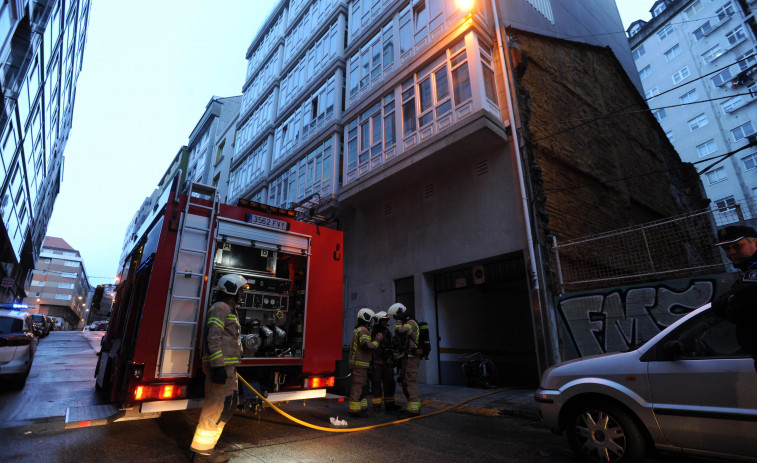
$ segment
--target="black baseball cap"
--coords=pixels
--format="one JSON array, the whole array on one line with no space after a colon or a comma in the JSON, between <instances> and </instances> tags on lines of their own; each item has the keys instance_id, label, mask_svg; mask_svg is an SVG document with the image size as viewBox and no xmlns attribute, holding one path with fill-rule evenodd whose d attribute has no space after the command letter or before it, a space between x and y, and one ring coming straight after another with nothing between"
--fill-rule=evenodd
<instances>
[{"instance_id":1,"label":"black baseball cap","mask_svg":"<svg viewBox=\"0 0 757 463\"><path fill-rule=\"evenodd\" d=\"M718 230L717 235L718 242L713 246L719 246L734 243L746 237L752 237L757 238L757 232L754 228L747 226L729 226Z\"/></svg>"}]
</instances>

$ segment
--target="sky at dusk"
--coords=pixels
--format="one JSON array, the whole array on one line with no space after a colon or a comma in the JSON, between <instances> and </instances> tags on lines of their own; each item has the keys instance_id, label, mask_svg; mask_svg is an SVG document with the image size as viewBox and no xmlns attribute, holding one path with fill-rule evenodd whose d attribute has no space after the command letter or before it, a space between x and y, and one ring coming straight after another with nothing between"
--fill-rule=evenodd
<instances>
[{"instance_id":1,"label":"sky at dusk","mask_svg":"<svg viewBox=\"0 0 757 463\"><path fill-rule=\"evenodd\" d=\"M94 285L113 282L118 268L125 230L145 198L149 196L181 146L187 144L189 136L213 96L241 95L246 68L245 53L252 39L275 4L276 0L174 0L117 2L109 0L92 0L88 36L82 70L77 85L72 129L65 151L63 182L48 229L48 235L62 238L81 252L90 282ZM618 4L624 28L637 19L649 19L652 0L618 0Z\"/></svg>"}]
</instances>

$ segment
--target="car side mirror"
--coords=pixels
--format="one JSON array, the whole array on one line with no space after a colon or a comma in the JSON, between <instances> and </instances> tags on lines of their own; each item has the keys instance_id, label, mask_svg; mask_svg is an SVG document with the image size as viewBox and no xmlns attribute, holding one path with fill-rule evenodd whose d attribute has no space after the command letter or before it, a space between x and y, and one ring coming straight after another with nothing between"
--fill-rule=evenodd
<instances>
[{"instance_id":1,"label":"car side mirror","mask_svg":"<svg viewBox=\"0 0 757 463\"><path fill-rule=\"evenodd\" d=\"M677 340L672 340L666 342L663 347L663 352L668 359L674 360L680 360L684 354L684 350L683 346L681 342Z\"/></svg>"}]
</instances>

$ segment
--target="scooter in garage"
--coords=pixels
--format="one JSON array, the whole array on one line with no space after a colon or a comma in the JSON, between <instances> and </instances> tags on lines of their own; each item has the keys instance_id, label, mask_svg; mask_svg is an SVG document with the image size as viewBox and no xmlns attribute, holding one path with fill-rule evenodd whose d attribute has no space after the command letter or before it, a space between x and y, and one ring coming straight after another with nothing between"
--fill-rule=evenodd
<instances>
[{"instance_id":1,"label":"scooter in garage","mask_svg":"<svg viewBox=\"0 0 757 463\"><path fill-rule=\"evenodd\" d=\"M466 387L487 388L492 388L496 383L496 368L494 362L489 359L485 358L481 352L475 352L475 353L459 357L460 360L463 360L462 366L462 370L466 380Z\"/></svg>"}]
</instances>

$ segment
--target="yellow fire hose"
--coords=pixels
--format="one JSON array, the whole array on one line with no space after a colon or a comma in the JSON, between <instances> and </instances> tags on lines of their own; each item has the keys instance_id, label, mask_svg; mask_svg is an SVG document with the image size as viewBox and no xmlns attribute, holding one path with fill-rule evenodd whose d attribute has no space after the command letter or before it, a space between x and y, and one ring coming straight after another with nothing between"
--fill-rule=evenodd
<instances>
[{"instance_id":1,"label":"yellow fire hose","mask_svg":"<svg viewBox=\"0 0 757 463\"><path fill-rule=\"evenodd\" d=\"M262 401L273 409L278 413L292 421L306 427L317 430L329 432L352 432L363 431L393 425L407 422L413 420L433 416L453 409L471 401L490 395L508 390L509 389L499 389L485 393L476 397L470 398L440 410L431 413L379 424L354 428L330 428L311 424L296 418L285 412L269 401L264 397L255 389L237 372L237 375L244 385L256 394Z\"/></svg>"}]
</instances>

